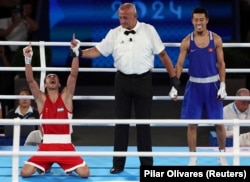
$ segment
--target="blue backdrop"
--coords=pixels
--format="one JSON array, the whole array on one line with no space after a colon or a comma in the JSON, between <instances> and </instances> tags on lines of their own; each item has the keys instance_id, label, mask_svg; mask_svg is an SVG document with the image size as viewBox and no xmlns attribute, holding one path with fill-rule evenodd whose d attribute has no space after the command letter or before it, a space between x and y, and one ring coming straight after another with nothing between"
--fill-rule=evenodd
<instances>
[{"instance_id":1,"label":"blue backdrop","mask_svg":"<svg viewBox=\"0 0 250 182\"><path fill-rule=\"evenodd\" d=\"M146 1L134 0L136 1L130 1L136 4L139 20L154 25L156 29L161 37L163 42L179 42L189 33L194 29L191 23L191 14L193 9L199 6L203 6L208 9L209 13L210 21L208 25L209 29L221 35L224 41L235 39L236 27L235 5L234 1L217 1L213 3L213 1L209 1L205 4L200 0L158 0ZM76 38L84 42L98 42L102 40L108 31L110 29L119 25L117 10L120 5L124 1L114 0L50 0L49 8L50 26L50 41L70 41L73 33L76 33ZM52 59L52 66L64 66L68 64L69 59L68 52L69 52L68 47L52 47L53 56ZM89 67L113 67L113 60L111 56L107 57L101 57L91 60L81 60L82 65ZM175 65L179 52L179 48L167 48L166 49L170 57ZM163 67L161 63L156 56L155 66L156 68ZM185 67L189 66L187 60Z\"/></svg>"}]
</instances>

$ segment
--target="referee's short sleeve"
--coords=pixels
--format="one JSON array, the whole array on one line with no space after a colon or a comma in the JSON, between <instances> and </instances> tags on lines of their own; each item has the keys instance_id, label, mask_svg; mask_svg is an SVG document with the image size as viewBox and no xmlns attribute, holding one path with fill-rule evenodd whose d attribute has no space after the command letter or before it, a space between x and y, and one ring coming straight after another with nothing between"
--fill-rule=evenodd
<instances>
[{"instance_id":1,"label":"referee's short sleeve","mask_svg":"<svg viewBox=\"0 0 250 182\"><path fill-rule=\"evenodd\" d=\"M113 53L114 41L114 31L112 28L107 34L103 40L99 43L96 46L96 47L101 54L106 57Z\"/></svg>"},{"instance_id":2,"label":"referee's short sleeve","mask_svg":"<svg viewBox=\"0 0 250 182\"><path fill-rule=\"evenodd\" d=\"M153 49L154 54L158 54L162 52L165 48L165 47L158 33L155 28L151 25L149 25L149 27L148 27L150 32L151 38Z\"/></svg>"}]
</instances>

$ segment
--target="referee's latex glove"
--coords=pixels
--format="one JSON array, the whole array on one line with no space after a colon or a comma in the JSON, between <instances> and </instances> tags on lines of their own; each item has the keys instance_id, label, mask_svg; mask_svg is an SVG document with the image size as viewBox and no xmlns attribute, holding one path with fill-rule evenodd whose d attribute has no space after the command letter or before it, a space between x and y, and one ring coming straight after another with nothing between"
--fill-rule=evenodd
<instances>
[{"instance_id":1,"label":"referee's latex glove","mask_svg":"<svg viewBox=\"0 0 250 182\"><path fill-rule=\"evenodd\" d=\"M25 64L31 64L33 53L33 49L32 51L31 43L30 45L25 47L24 49L23 47L23 54L25 59L23 60L25 60Z\"/></svg>"},{"instance_id":2,"label":"referee's latex glove","mask_svg":"<svg viewBox=\"0 0 250 182\"><path fill-rule=\"evenodd\" d=\"M70 51L70 55L73 57L81 57L82 53L82 50L80 48L80 41L77 39L73 39L71 43Z\"/></svg>"},{"instance_id":3,"label":"referee's latex glove","mask_svg":"<svg viewBox=\"0 0 250 182\"><path fill-rule=\"evenodd\" d=\"M178 91L180 83L180 81L176 76L171 78L170 77L170 81L171 89L169 93L169 97L174 100L176 100L178 95Z\"/></svg>"},{"instance_id":4,"label":"referee's latex glove","mask_svg":"<svg viewBox=\"0 0 250 182\"><path fill-rule=\"evenodd\" d=\"M221 100L225 99L225 98L227 95L226 91L226 87L225 82L220 82L220 87L217 93L217 99Z\"/></svg>"}]
</instances>

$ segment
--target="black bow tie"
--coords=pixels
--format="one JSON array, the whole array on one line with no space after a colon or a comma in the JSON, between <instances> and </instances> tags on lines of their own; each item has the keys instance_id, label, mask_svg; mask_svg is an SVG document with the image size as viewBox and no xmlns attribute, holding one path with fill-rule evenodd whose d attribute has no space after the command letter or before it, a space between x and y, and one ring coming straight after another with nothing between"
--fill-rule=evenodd
<instances>
[{"instance_id":1,"label":"black bow tie","mask_svg":"<svg viewBox=\"0 0 250 182\"><path fill-rule=\"evenodd\" d=\"M125 35L129 35L131 32L131 34L135 34L136 33L135 30L131 30L129 31L125 31L124 33Z\"/></svg>"}]
</instances>

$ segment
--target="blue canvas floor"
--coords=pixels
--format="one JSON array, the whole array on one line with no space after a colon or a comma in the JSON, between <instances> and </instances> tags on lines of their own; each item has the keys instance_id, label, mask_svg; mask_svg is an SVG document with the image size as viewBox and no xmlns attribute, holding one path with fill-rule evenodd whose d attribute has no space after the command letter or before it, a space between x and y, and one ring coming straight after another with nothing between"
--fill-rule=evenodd
<instances>
[{"instance_id":1,"label":"blue canvas floor","mask_svg":"<svg viewBox=\"0 0 250 182\"><path fill-rule=\"evenodd\" d=\"M126 164L125 168L123 172L119 174L110 174L109 170L112 165L112 156L85 156L84 159L88 164L90 168L91 175L88 179L84 179L85 182L110 182L114 181L119 182L139 182L139 168L140 164L139 162L139 158L131 156L127 157ZM79 177L75 174L68 175L64 174L63 170L55 163L50 173L43 175L35 174L31 177L27 178L23 178L19 176L19 182L53 182L70 181L68 182L82 181L83 179ZM0 156L0 182L12 182L12 156ZM186 166L189 161L189 157L154 157L154 166ZM198 157L198 165L209 166L218 166L218 157ZM113 152L113 146L101 146L97 147L93 146L89 146L81 147L76 147L77 151L108 151ZM153 151L178 152L184 152L188 151L188 147L153 147ZM204 151L205 152L217 152L218 148L216 147L197 147L197 151L200 152ZM240 165L250 165L250 157L240 157ZM23 165L25 160L27 160L29 156L19 156L19 168L18 175L20 172L20 170ZM36 150L36 147L21 146L19 150L26 151L32 151ZM3 151L12 150L12 147L8 146L0 146L0 150ZM233 165L233 157L227 157L229 164ZM136 151L136 147L129 147L128 151ZM244 148L244 151L250 151L250 148ZM227 148L228 151L232 150L232 148Z\"/></svg>"}]
</instances>

